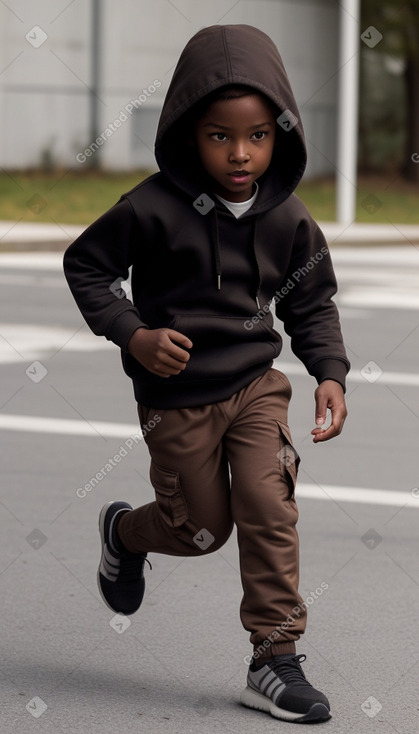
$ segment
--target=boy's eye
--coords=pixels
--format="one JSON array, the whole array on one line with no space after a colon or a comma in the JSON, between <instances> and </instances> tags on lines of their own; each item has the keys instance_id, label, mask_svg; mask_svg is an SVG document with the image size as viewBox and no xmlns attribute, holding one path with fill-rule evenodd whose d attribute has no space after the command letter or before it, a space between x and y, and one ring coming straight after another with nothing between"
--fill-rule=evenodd
<instances>
[{"instance_id":1,"label":"boy's eye","mask_svg":"<svg viewBox=\"0 0 419 734\"><path fill-rule=\"evenodd\" d=\"M227 140L227 135L221 132L216 132L211 134L210 133L210 137L219 142L223 142L223 141ZM268 134L268 132L266 131L255 131L250 137L259 141L264 139Z\"/></svg>"}]
</instances>

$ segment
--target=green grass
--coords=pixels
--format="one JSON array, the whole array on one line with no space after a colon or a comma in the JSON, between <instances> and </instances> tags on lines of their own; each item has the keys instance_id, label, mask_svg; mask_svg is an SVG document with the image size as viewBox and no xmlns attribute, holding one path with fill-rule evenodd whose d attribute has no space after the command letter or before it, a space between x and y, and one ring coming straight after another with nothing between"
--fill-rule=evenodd
<instances>
[{"instance_id":1,"label":"green grass","mask_svg":"<svg viewBox=\"0 0 419 734\"><path fill-rule=\"evenodd\" d=\"M45 172L0 172L0 220L35 222L55 222L71 224L90 224L118 200L121 194L129 190L147 176L147 172L140 171L120 174L101 173L92 171L81 174L62 171L46 173ZM405 182L400 176L394 174L381 177L360 177L358 184L357 222L389 223L419 224L419 208L418 204L419 186ZM314 181L305 181L298 187L297 192L316 220L331 221L335 220L335 185L333 179L321 179ZM371 214L362 203L368 196L382 204Z\"/></svg>"},{"instance_id":2,"label":"green grass","mask_svg":"<svg viewBox=\"0 0 419 734\"><path fill-rule=\"evenodd\" d=\"M0 174L0 220L32 222L55 222L71 224L89 224L117 202L121 194L129 190L146 177L147 172L138 172L123 174L102 174L91 172L77 175L63 171L54 173L31 172L27 173L13 172Z\"/></svg>"},{"instance_id":3,"label":"green grass","mask_svg":"<svg viewBox=\"0 0 419 734\"><path fill-rule=\"evenodd\" d=\"M396 174L391 175L387 174L381 177L375 176L360 176L358 180L356 221L360 222L375 223L388 223L419 224L419 185L407 182ZM296 192L304 202L316 220L325 221L335 221L335 181L331 179L321 179L316 181L302 181ZM368 204L372 201L372 212Z\"/></svg>"}]
</instances>

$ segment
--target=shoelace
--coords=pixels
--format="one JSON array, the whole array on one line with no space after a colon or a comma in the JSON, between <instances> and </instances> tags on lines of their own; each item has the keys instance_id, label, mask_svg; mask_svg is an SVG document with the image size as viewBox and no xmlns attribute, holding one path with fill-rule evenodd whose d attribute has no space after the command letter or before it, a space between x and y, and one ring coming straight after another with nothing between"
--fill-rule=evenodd
<instances>
[{"instance_id":1,"label":"shoelace","mask_svg":"<svg viewBox=\"0 0 419 734\"><path fill-rule=\"evenodd\" d=\"M306 655L301 654L288 658L281 658L277 656L273 658L273 662L270 666L273 671L281 678L281 680L287 684L294 683L308 683L300 664L306 660Z\"/></svg>"},{"instance_id":2,"label":"shoelace","mask_svg":"<svg viewBox=\"0 0 419 734\"><path fill-rule=\"evenodd\" d=\"M149 560L142 555L132 554L124 554L121 558L120 572L118 580L125 581L123 582L138 581L142 576L143 572L144 562L148 563L151 571L152 570L152 566Z\"/></svg>"}]
</instances>

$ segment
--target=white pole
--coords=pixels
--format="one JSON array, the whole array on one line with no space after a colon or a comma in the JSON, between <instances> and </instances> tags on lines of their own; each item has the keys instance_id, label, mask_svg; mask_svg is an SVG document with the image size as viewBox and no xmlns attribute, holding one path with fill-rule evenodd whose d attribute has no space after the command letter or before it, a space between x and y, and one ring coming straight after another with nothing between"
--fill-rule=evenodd
<instances>
[{"instance_id":1,"label":"white pole","mask_svg":"<svg viewBox=\"0 0 419 734\"><path fill-rule=\"evenodd\" d=\"M357 158L359 71L359 51L360 35L362 31L360 27L360 0L342 0L340 15L340 44L338 86L338 117L337 150L336 195L336 218L339 223L348 224L355 220L356 212Z\"/></svg>"}]
</instances>

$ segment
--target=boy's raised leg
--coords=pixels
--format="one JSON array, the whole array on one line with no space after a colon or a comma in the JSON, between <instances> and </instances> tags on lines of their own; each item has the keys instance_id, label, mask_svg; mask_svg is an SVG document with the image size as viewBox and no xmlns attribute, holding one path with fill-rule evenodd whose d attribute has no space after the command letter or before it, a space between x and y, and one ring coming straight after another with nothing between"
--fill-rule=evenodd
<instances>
[{"instance_id":1,"label":"boy's raised leg","mask_svg":"<svg viewBox=\"0 0 419 734\"><path fill-rule=\"evenodd\" d=\"M114 502L106 503L101 511L99 518L99 529L102 545L102 553L97 577L99 590L103 599L109 608L116 612L127 615L135 613L142 603L145 588L144 565L147 553L133 554L128 552L118 541L116 526L123 514L132 511L132 507L127 502Z\"/></svg>"}]
</instances>

